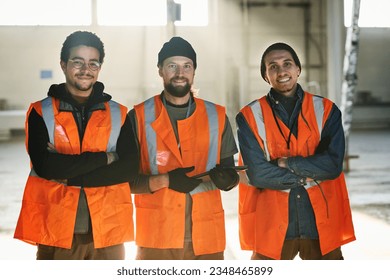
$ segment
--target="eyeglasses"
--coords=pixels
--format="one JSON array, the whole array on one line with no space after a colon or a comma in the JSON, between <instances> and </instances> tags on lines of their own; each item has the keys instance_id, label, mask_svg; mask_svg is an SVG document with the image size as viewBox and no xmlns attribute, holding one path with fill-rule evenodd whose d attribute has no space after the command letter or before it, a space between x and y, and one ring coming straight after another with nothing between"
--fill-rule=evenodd
<instances>
[{"instance_id":1,"label":"eyeglasses","mask_svg":"<svg viewBox=\"0 0 390 280\"><path fill-rule=\"evenodd\" d=\"M86 63L82 60L78 59L69 59L68 62L69 60L72 64L72 67L78 69L79 69L83 68ZM99 70L102 64L100 62L96 61L91 61L87 63L87 64L90 70L94 71Z\"/></svg>"},{"instance_id":2,"label":"eyeglasses","mask_svg":"<svg viewBox=\"0 0 390 280\"><path fill-rule=\"evenodd\" d=\"M190 64L185 64L182 66L175 64L171 63L167 65L166 64L166 68L169 72L174 73L175 73L181 68L182 68L184 73L191 73L193 70L193 66Z\"/></svg>"}]
</instances>

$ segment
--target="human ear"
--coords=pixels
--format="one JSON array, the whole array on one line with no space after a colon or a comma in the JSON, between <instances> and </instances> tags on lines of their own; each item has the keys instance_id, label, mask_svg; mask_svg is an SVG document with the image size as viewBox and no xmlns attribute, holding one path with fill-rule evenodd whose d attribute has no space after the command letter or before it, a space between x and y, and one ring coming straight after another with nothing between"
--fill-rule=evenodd
<instances>
[{"instance_id":1,"label":"human ear","mask_svg":"<svg viewBox=\"0 0 390 280\"><path fill-rule=\"evenodd\" d=\"M60 61L60 65L63 72L65 73L66 71L66 67L67 67L65 62L64 61Z\"/></svg>"}]
</instances>

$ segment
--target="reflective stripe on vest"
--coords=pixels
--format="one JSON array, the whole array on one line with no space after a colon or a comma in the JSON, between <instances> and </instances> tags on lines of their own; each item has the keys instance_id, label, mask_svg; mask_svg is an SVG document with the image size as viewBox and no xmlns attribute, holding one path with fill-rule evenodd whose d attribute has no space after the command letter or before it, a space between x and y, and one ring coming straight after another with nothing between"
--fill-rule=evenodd
<instances>
[{"instance_id":1,"label":"reflective stripe on vest","mask_svg":"<svg viewBox=\"0 0 390 280\"><path fill-rule=\"evenodd\" d=\"M111 128L109 140L107 146L107 151L112 152L116 152L116 143L119 136L120 130L121 118L121 114L119 104L113 101L109 101L108 103L110 107L111 117ZM52 101L52 97L47 97L41 101L43 119L47 128L50 142L54 145L54 130L55 130L54 126L55 121ZM40 177L39 176L32 167L30 171L30 176Z\"/></svg>"},{"instance_id":2,"label":"reflective stripe on vest","mask_svg":"<svg viewBox=\"0 0 390 280\"><path fill-rule=\"evenodd\" d=\"M255 119L257 130L261 139L263 140L264 144L264 154L268 162L269 160L270 162L270 156L267 145L266 131L265 130L264 119L261 107L259 101L255 101L257 102L254 102L249 106Z\"/></svg>"},{"instance_id":3,"label":"reflective stripe on vest","mask_svg":"<svg viewBox=\"0 0 390 280\"><path fill-rule=\"evenodd\" d=\"M110 108L111 122L111 128L109 140L107 146L107 152L115 152L116 150L116 144L119 137L120 132L121 128L121 113L120 109L119 104L115 102L110 100L108 103Z\"/></svg>"},{"instance_id":4,"label":"reflective stripe on vest","mask_svg":"<svg viewBox=\"0 0 390 280\"><path fill-rule=\"evenodd\" d=\"M208 157L206 166L206 170L209 170L216 166L218 154L217 152L218 144L218 135L219 127L218 117L217 113L216 108L213 104L205 101L206 110L208 118L208 122L210 127L209 131L212 131L209 135L209 140ZM203 192L205 192L218 189L212 181L207 182L203 182L190 192L191 196L192 195Z\"/></svg>"},{"instance_id":5,"label":"reflective stripe on vest","mask_svg":"<svg viewBox=\"0 0 390 280\"><path fill-rule=\"evenodd\" d=\"M108 152L116 152L116 143L119 136L121 123L121 114L119 104L113 101L108 102L110 108L111 116L111 128L110 135L106 150ZM41 101L43 119L46 125L48 131L50 143L55 145L54 140L54 122L55 124L54 112L52 102L52 97L47 97Z\"/></svg>"},{"instance_id":6,"label":"reflective stripe on vest","mask_svg":"<svg viewBox=\"0 0 390 280\"><path fill-rule=\"evenodd\" d=\"M264 121L262 110L260 105L260 101L256 101L249 105L255 120L258 132L260 137L264 142L264 153L267 160L270 161L270 156L267 145L266 131ZM324 109L323 98L318 96L313 96L313 102L316 121L320 137L321 137L323 117L324 115ZM305 186L306 189L316 185L318 185L314 182L308 182ZM281 190L285 192L290 192L290 189Z\"/></svg>"},{"instance_id":7,"label":"reflective stripe on vest","mask_svg":"<svg viewBox=\"0 0 390 280\"><path fill-rule=\"evenodd\" d=\"M313 96L313 100L314 108L317 124L319 135L321 140L322 126L323 119L324 113L324 109L323 98L322 98L318 96Z\"/></svg>"},{"instance_id":8,"label":"reflective stripe on vest","mask_svg":"<svg viewBox=\"0 0 390 280\"><path fill-rule=\"evenodd\" d=\"M55 120L54 119L54 115L52 103L52 99L51 97L47 97L41 101L42 112L43 116L42 116L47 128L49 137L49 141L54 145L54 124Z\"/></svg>"},{"instance_id":9,"label":"reflective stripe on vest","mask_svg":"<svg viewBox=\"0 0 390 280\"><path fill-rule=\"evenodd\" d=\"M146 124L146 130L147 148L149 160L150 170L152 175L158 175L157 156L155 147L157 147L157 138L156 133L150 124L155 120L155 98L151 98L145 101L144 112ZM208 156L206 166L206 170L209 170L215 166L217 162L218 154L218 127L219 125L216 107L210 102L204 101L206 108L207 115L208 119L208 123L210 127L209 139ZM217 189L214 184L202 183L190 193L193 194L211 190Z\"/></svg>"},{"instance_id":10,"label":"reflective stripe on vest","mask_svg":"<svg viewBox=\"0 0 390 280\"><path fill-rule=\"evenodd\" d=\"M216 108L213 104L206 101L204 101L205 103L208 118L208 122L210 129L208 130L215 133L209 133L209 149L208 158L206 168L207 171L216 166L218 155L218 135L219 127L218 117L217 113Z\"/></svg>"},{"instance_id":11,"label":"reflective stripe on vest","mask_svg":"<svg viewBox=\"0 0 390 280\"><path fill-rule=\"evenodd\" d=\"M152 143L157 143L156 133L150 124L155 120L155 105L154 98L152 98L145 101L144 111L145 110L144 114L145 118L146 126L146 131L147 147L149 158L150 170L152 175L157 175L158 173L158 168L156 164L157 160L157 156L156 151L153 147L153 145L148 145L149 142ZM157 146L156 144L154 145Z\"/></svg>"},{"instance_id":12,"label":"reflective stripe on vest","mask_svg":"<svg viewBox=\"0 0 390 280\"><path fill-rule=\"evenodd\" d=\"M258 133L261 138L264 142L264 148L267 160L269 161L270 160L270 156L266 143L266 133L263 115L259 100L258 102L257 100L256 102L254 102L249 106L255 119ZM322 98L318 96L313 96L313 100L315 115L319 133L321 138L322 126L324 111L323 98Z\"/></svg>"}]
</instances>

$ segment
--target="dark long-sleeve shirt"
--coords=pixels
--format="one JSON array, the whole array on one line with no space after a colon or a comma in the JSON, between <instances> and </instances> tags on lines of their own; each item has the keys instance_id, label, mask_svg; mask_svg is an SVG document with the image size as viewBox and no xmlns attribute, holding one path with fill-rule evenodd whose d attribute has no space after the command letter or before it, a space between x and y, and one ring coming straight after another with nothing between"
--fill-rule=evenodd
<instances>
[{"instance_id":1,"label":"dark long-sleeve shirt","mask_svg":"<svg viewBox=\"0 0 390 280\"><path fill-rule=\"evenodd\" d=\"M130 181L137 175L139 166L138 155L138 150L136 146L135 138L128 116L121 128L120 134L116 145L116 149L119 159L108 166L106 152L84 152L78 155L69 155L49 152L47 148L49 140L48 132L43 119L35 110L32 110L28 119L28 152L34 169L39 176L48 179L68 179L68 185L73 185L86 187L111 185ZM84 110L67 96L64 87L60 86L52 87L48 93L72 105L74 111L74 115L77 115ZM111 98L101 92L95 92L94 95L101 94L101 98L94 96L88 103L84 105L85 109L84 117L81 113L80 118L87 117L99 102L107 101ZM83 125L79 125L79 129L84 130L87 122ZM77 120L77 123L82 123Z\"/></svg>"},{"instance_id":2,"label":"dark long-sleeve shirt","mask_svg":"<svg viewBox=\"0 0 390 280\"><path fill-rule=\"evenodd\" d=\"M226 120L222 138L222 142L220 158L220 164L223 166L234 166L234 156L238 151L229 120L226 115ZM177 133L176 122L177 120L186 118L187 105L174 105L168 102L166 107L170 116L171 120L175 133ZM135 179L131 181L131 185L132 193L137 194L150 192L149 187L149 177L152 175L143 174L139 174ZM133 108L128 114L134 130L134 135L136 135L137 127L137 123L135 111ZM192 114L195 109L195 104L193 101L190 113ZM137 146L138 144L138 138L136 137Z\"/></svg>"},{"instance_id":3,"label":"dark long-sleeve shirt","mask_svg":"<svg viewBox=\"0 0 390 280\"><path fill-rule=\"evenodd\" d=\"M67 180L67 185L80 186L81 188L74 232L78 234L83 233L87 233L91 231L91 224L88 207L83 187L97 187L106 186L129 182L134 179L138 173L139 165L139 157L134 135L130 122L127 116L125 121L121 128L119 136L116 145L116 152L119 159L107 166L107 156L106 152L85 152L73 155L49 152L48 147L49 137L47 128L43 119L33 108L28 117L28 151L32 165L35 171L40 177L51 180ZM97 110L105 110L104 103L110 100L111 96L103 92L104 88L103 83L97 82L94 86L93 91L86 104L78 104L66 90L65 84L56 85L52 85L49 90L48 95L60 100L59 110L71 112L77 124L79 137L81 142L90 117L93 112Z\"/></svg>"}]
</instances>

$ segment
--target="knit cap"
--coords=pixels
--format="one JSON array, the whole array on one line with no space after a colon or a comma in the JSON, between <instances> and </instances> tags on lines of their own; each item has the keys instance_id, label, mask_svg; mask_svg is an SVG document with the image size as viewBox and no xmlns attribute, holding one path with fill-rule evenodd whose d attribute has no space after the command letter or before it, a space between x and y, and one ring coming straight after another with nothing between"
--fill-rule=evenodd
<instances>
[{"instance_id":1,"label":"knit cap","mask_svg":"<svg viewBox=\"0 0 390 280\"><path fill-rule=\"evenodd\" d=\"M188 58L192 60L194 65L195 70L197 66L196 59L196 54L193 48L189 42L180 37L172 37L169 42L164 43L163 47L162 48L158 54L158 61L157 66L162 65L164 60L170 57L175 56L183 56Z\"/></svg>"}]
</instances>

